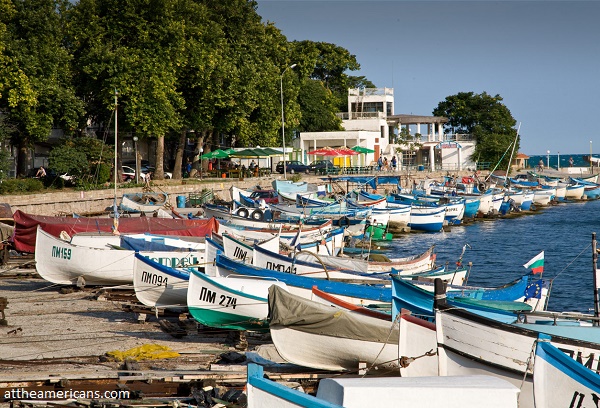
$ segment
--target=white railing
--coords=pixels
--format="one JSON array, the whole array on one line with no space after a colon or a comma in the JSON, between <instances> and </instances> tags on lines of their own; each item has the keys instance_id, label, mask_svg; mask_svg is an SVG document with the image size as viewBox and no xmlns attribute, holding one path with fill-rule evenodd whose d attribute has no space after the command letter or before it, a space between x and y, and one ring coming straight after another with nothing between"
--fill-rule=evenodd
<instances>
[{"instance_id":1,"label":"white railing","mask_svg":"<svg viewBox=\"0 0 600 408\"><path fill-rule=\"evenodd\" d=\"M393 88L353 88L348 90L348 96L364 96L385 95L389 95L394 96Z\"/></svg>"},{"instance_id":2,"label":"white railing","mask_svg":"<svg viewBox=\"0 0 600 408\"><path fill-rule=\"evenodd\" d=\"M336 113L336 116L342 120L357 120L374 119L385 118L384 112L342 112L340 113Z\"/></svg>"}]
</instances>

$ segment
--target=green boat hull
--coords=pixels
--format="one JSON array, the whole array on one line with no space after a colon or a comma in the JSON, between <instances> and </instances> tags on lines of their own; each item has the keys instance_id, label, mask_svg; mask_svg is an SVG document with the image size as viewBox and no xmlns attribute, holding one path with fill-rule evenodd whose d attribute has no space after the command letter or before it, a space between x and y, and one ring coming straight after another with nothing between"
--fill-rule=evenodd
<instances>
[{"instance_id":1,"label":"green boat hull","mask_svg":"<svg viewBox=\"0 0 600 408\"><path fill-rule=\"evenodd\" d=\"M216 328L220 328L240 330L265 331L269 329L268 321L265 319L258 319L253 317L245 316L213 310L210 310L190 307L189 310L192 316L200 323L206 326Z\"/></svg>"}]
</instances>

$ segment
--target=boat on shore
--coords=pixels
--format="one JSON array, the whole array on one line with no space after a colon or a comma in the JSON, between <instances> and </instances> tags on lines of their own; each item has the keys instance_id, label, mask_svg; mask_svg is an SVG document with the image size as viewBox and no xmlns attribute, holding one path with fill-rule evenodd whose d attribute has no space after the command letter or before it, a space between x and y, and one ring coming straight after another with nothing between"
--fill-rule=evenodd
<instances>
[{"instance_id":1,"label":"boat on shore","mask_svg":"<svg viewBox=\"0 0 600 408\"><path fill-rule=\"evenodd\" d=\"M166 193L146 192L138 192L136 193L124 193L121 200L120 207L121 211L136 213L152 213L168 204L168 196Z\"/></svg>"}]
</instances>

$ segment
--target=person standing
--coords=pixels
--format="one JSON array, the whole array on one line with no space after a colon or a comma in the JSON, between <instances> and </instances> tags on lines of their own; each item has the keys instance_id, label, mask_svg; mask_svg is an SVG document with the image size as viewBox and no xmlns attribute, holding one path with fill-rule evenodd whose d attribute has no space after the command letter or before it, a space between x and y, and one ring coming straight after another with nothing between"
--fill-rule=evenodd
<instances>
[{"instance_id":1,"label":"person standing","mask_svg":"<svg viewBox=\"0 0 600 408\"><path fill-rule=\"evenodd\" d=\"M573 167L574 163L574 161L573 157L570 157L569 160L569 166L572 167Z\"/></svg>"},{"instance_id":2,"label":"person standing","mask_svg":"<svg viewBox=\"0 0 600 408\"><path fill-rule=\"evenodd\" d=\"M396 156L393 156L391 160L392 171L393 170L395 173L397 165L397 161Z\"/></svg>"}]
</instances>

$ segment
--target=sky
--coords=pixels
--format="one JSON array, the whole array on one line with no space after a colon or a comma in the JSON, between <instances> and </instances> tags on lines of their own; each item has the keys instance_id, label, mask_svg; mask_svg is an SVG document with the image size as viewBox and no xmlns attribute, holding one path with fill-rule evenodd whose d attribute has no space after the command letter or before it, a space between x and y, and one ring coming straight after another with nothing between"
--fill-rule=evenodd
<instances>
[{"instance_id":1,"label":"sky","mask_svg":"<svg viewBox=\"0 0 600 408\"><path fill-rule=\"evenodd\" d=\"M528 155L563 154L600 154L600 91L600 1L453 1L419 1L389 0L385 1L315 0L258 0L257 12L265 22L270 21L291 41L307 40L332 43L345 48L356 57L361 69L347 74L364 76L380 88L394 88L395 114L431 115L434 109L448 96L463 92L486 93L500 96L516 121L521 140L520 151Z\"/></svg>"}]
</instances>

